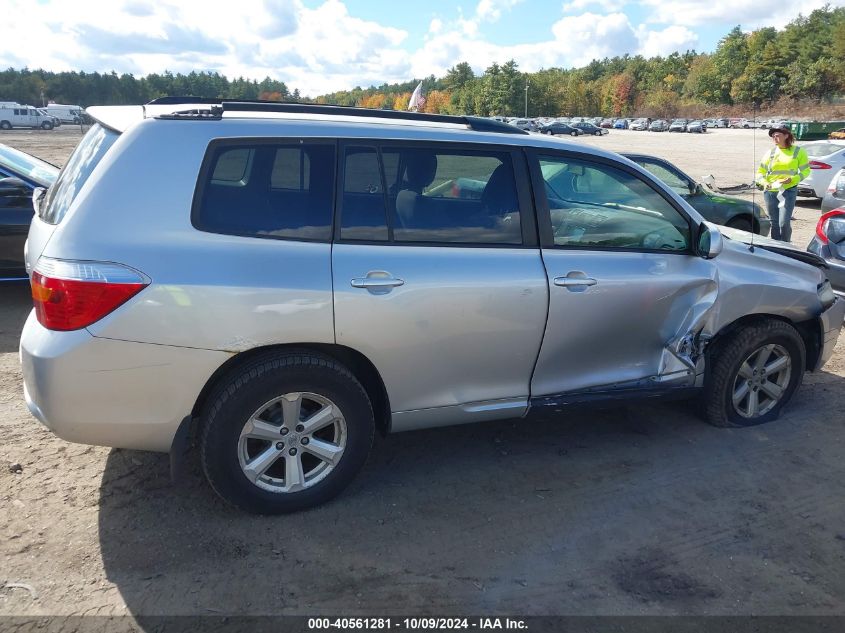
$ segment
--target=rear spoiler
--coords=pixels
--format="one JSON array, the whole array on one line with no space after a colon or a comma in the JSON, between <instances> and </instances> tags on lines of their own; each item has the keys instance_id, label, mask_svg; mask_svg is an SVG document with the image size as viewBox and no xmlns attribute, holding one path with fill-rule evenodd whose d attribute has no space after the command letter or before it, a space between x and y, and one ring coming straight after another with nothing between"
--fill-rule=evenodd
<instances>
[{"instance_id":1,"label":"rear spoiler","mask_svg":"<svg viewBox=\"0 0 845 633\"><path fill-rule=\"evenodd\" d=\"M93 106L86 109L86 113L94 119L99 124L117 133L122 133L127 130L131 126L140 122L144 119L144 110L143 106L134 105L132 106Z\"/></svg>"}]
</instances>

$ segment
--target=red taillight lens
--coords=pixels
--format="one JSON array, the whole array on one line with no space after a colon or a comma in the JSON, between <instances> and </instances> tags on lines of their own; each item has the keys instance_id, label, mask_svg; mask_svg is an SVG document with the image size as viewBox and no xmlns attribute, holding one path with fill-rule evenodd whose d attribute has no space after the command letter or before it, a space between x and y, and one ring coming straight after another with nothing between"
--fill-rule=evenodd
<instances>
[{"instance_id":1,"label":"red taillight lens","mask_svg":"<svg viewBox=\"0 0 845 633\"><path fill-rule=\"evenodd\" d=\"M64 331L80 329L89 326L113 311L147 286L149 281L136 271L117 264L93 262L78 262L40 258L31 277L32 296L37 319L47 329Z\"/></svg>"},{"instance_id":2,"label":"red taillight lens","mask_svg":"<svg viewBox=\"0 0 845 633\"><path fill-rule=\"evenodd\" d=\"M823 170L832 169L832 166L824 162L811 160L809 163L810 169L819 169Z\"/></svg>"},{"instance_id":3,"label":"red taillight lens","mask_svg":"<svg viewBox=\"0 0 845 633\"><path fill-rule=\"evenodd\" d=\"M822 215L817 223L816 234L819 240L824 244L829 244L829 239L827 235L827 226L830 219L837 216L845 216L845 209L835 209Z\"/></svg>"}]
</instances>

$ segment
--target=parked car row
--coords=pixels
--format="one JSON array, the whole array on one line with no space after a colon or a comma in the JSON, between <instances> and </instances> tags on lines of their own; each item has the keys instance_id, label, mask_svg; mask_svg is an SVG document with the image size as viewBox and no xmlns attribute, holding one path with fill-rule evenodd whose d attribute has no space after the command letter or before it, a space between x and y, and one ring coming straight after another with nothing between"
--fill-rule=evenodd
<instances>
[{"instance_id":1,"label":"parked car row","mask_svg":"<svg viewBox=\"0 0 845 633\"><path fill-rule=\"evenodd\" d=\"M52 104L40 108L15 102L2 101L0 105L0 130L9 130L15 128L28 128L50 130L59 127L63 124L79 124L86 121L86 116L81 106L76 105Z\"/></svg>"}]
</instances>

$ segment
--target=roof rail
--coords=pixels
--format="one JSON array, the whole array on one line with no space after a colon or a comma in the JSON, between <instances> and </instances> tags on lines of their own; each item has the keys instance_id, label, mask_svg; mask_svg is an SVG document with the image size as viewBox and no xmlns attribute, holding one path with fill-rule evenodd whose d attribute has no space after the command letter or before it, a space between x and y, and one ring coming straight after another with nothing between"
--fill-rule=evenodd
<instances>
[{"instance_id":1,"label":"roof rail","mask_svg":"<svg viewBox=\"0 0 845 633\"><path fill-rule=\"evenodd\" d=\"M223 112L278 112L304 114L312 114L415 121L465 125L472 130L479 131L513 134L528 134L528 132L499 121L473 116L459 116L392 110L382 110L345 106L250 100L229 100L201 97L175 97L171 96L153 100L144 105L211 105L210 111L204 114L196 109L164 115L158 118L209 118L209 116L218 116Z\"/></svg>"}]
</instances>

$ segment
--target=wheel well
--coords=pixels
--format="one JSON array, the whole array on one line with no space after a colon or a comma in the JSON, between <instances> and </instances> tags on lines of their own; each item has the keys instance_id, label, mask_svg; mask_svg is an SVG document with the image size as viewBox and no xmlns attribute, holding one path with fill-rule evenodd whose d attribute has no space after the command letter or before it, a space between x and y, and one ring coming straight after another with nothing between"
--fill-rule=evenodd
<instances>
[{"instance_id":1,"label":"wheel well","mask_svg":"<svg viewBox=\"0 0 845 633\"><path fill-rule=\"evenodd\" d=\"M368 395L372 404L376 425L381 434L385 435L390 431L391 415L389 400L382 378L372 362L361 353L344 346L330 344L308 343L259 347L238 354L229 359L214 372L201 391L192 410L192 418L198 419L204 403L218 384L239 368L257 356L269 352L315 352L331 357L348 368L361 383Z\"/></svg>"},{"instance_id":2,"label":"wheel well","mask_svg":"<svg viewBox=\"0 0 845 633\"><path fill-rule=\"evenodd\" d=\"M767 320L777 320L791 325L796 328L804 343L806 354L806 370L812 370L818 361L821 350L821 334L818 323L815 319L799 322L794 322L784 317L770 314L752 314L740 318L722 328L711 340L708 345L708 349L742 327L755 324Z\"/></svg>"},{"instance_id":3,"label":"wheel well","mask_svg":"<svg viewBox=\"0 0 845 633\"><path fill-rule=\"evenodd\" d=\"M758 233L760 229L760 225L758 220L750 213L740 213L733 216L726 222L727 226L731 226L732 222L738 221L749 222L752 226L754 232Z\"/></svg>"}]
</instances>

